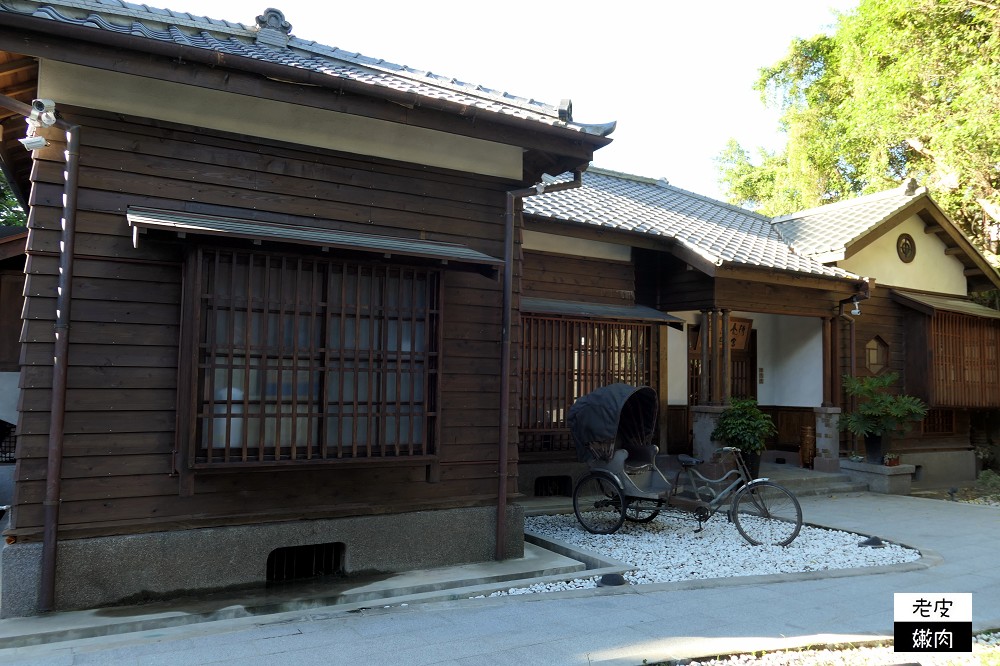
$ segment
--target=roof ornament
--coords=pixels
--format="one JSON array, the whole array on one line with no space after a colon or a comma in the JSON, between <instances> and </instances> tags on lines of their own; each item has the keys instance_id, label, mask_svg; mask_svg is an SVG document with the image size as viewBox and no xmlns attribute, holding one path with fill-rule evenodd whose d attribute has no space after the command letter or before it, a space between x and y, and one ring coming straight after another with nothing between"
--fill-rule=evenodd
<instances>
[{"instance_id":1,"label":"roof ornament","mask_svg":"<svg viewBox=\"0 0 1000 666\"><path fill-rule=\"evenodd\" d=\"M904 194L907 196L913 196L917 193L918 186L917 182L915 178L910 178L907 182L905 188Z\"/></svg>"},{"instance_id":2,"label":"roof ornament","mask_svg":"<svg viewBox=\"0 0 1000 666\"><path fill-rule=\"evenodd\" d=\"M268 8L260 15L256 17L257 29L256 42L263 44L283 48L288 46L292 26L285 18L282 12L273 8Z\"/></svg>"}]
</instances>

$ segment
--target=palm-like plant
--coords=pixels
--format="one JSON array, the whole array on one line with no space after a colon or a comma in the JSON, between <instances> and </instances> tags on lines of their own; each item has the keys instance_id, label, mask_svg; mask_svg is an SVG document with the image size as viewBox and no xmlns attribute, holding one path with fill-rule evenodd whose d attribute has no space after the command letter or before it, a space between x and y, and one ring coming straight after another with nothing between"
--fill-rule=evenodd
<instances>
[{"instance_id":1,"label":"palm-like plant","mask_svg":"<svg viewBox=\"0 0 1000 666\"><path fill-rule=\"evenodd\" d=\"M840 427L858 436L881 436L888 433L905 433L917 422L926 417L927 407L923 401L914 396L893 394L889 390L899 377L896 373L887 373L879 376L859 378L844 376L844 388L849 395L857 398L857 407L855 411L841 415Z\"/></svg>"}]
</instances>

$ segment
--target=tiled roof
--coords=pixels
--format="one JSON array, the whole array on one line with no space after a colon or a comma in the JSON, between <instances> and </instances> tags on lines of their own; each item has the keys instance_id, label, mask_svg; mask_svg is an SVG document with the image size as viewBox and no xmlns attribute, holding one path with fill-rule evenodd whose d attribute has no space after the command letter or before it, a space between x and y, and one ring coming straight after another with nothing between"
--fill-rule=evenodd
<instances>
[{"instance_id":1,"label":"tiled roof","mask_svg":"<svg viewBox=\"0 0 1000 666\"><path fill-rule=\"evenodd\" d=\"M287 66L465 106L481 110L589 133L607 134L611 126L593 126L561 121L556 106L443 76L290 36L291 27L286 21L275 30L258 17L259 25L251 26L115 0L0 0L0 13L15 13L108 32L139 37Z\"/></svg>"},{"instance_id":2,"label":"tiled roof","mask_svg":"<svg viewBox=\"0 0 1000 666\"><path fill-rule=\"evenodd\" d=\"M775 218L774 225L782 239L802 255L817 257L825 254L835 261L835 255L841 255L849 245L911 203L917 198L927 193L925 188L919 188L911 181L898 188L814 208Z\"/></svg>"},{"instance_id":3,"label":"tiled roof","mask_svg":"<svg viewBox=\"0 0 1000 666\"><path fill-rule=\"evenodd\" d=\"M852 274L794 253L781 239L772 227L770 218L672 186L665 181L614 172L592 167L584 172L582 185L578 188L546 193L524 198L524 212L534 216L669 238L716 265L739 264L818 275L858 279Z\"/></svg>"}]
</instances>

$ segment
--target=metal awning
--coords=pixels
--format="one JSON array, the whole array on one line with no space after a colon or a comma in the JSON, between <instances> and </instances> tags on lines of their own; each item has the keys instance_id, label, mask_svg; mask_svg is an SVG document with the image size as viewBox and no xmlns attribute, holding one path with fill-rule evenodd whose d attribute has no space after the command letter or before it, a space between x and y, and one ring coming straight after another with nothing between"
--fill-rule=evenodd
<instances>
[{"instance_id":1,"label":"metal awning","mask_svg":"<svg viewBox=\"0 0 1000 666\"><path fill-rule=\"evenodd\" d=\"M543 314L575 317L593 319L607 319L664 323L683 330L684 320L649 307L637 305L617 305L527 297L521 297L521 312L536 314Z\"/></svg>"},{"instance_id":2,"label":"metal awning","mask_svg":"<svg viewBox=\"0 0 1000 666\"><path fill-rule=\"evenodd\" d=\"M216 236L251 240L259 243L265 241L297 244L329 249L342 249L374 253L386 257L399 256L434 260L453 267L491 273L504 264L503 260L482 253L460 244L300 226L217 216L211 216L137 207L128 207L127 218L133 232L133 244L138 247L139 234L151 230L174 232L182 239L186 234Z\"/></svg>"},{"instance_id":3,"label":"metal awning","mask_svg":"<svg viewBox=\"0 0 1000 666\"><path fill-rule=\"evenodd\" d=\"M933 295L892 289L891 294L894 300L899 303L928 315L932 315L938 310L978 317L994 319L1000 319L1000 311L981 305L968 299L939 295Z\"/></svg>"}]
</instances>

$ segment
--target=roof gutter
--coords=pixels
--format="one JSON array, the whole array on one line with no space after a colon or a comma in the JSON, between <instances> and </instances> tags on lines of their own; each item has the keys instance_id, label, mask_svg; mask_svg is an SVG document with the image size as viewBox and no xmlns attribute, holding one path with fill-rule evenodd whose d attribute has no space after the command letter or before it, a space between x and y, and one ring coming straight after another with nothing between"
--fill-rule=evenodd
<instances>
[{"instance_id":1,"label":"roof gutter","mask_svg":"<svg viewBox=\"0 0 1000 666\"><path fill-rule=\"evenodd\" d=\"M54 609L57 540L61 491L61 471L62 467L68 367L69 335L78 186L80 139L80 126L57 119L53 125L66 133L67 146L62 218L62 235L54 333L53 375L47 459L46 488L43 503L43 546L38 601L38 610L45 613ZM4 95L0 95L0 106L28 118L34 112L31 106Z\"/></svg>"},{"instance_id":2,"label":"roof gutter","mask_svg":"<svg viewBox=\"0 0 1000 666\"><path fill-rule=\"evenodd\" d=\"M511 336L512 317L515 214L519 203L524 197L581 187L583 169L577 169L573 181L550 184L539 183L533 187L509 191L506 195L504 238L501 350L500 369L500 407L497 504L496 523L495 560L506 560L506 511L507 499L510 408Z\"/></svg>"}]
</instances>

